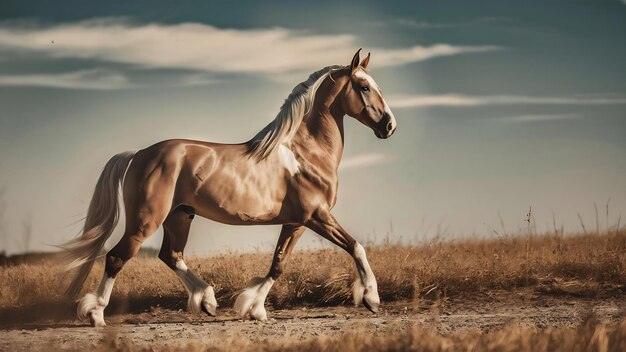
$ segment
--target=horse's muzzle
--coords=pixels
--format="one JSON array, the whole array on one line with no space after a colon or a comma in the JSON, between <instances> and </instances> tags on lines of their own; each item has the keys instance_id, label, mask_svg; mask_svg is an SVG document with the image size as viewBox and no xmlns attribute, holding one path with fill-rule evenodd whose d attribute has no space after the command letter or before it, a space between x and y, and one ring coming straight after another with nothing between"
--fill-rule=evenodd
<instances>
[{"instance_id":1,"label":"horse's muzzle","mask_svg":"<svg viewBox=\"0 0 626 352\"><path fill-rule=\"evenodd\" d=\"M375 125L374 132L377 137L381 139L386 139L392 136L396 129L397 125L395 118L392 114L385 113L381 120Z\"/></svg>"}]
</instances>

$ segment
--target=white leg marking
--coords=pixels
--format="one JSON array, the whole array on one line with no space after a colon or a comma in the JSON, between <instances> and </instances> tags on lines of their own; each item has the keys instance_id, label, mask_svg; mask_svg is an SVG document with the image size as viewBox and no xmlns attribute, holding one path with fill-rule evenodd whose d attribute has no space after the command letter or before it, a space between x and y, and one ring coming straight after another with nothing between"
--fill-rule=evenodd
<instances>
[{"instance_id":1,"label":"white leg marking","mask_svg":"<svg viewBox=\"0 0 626 352\"><path fill-rule=\"evenodd\" d=\"M115 280L115 278L109 278L105 271L102 279L96 294L92 293L88 293L82 298L79 301L77 309L77 315L79 319L89 318L91 325L95 327L106 326L103 313L106 306L108 305Z\"/></svg>"},{"instance_id":2,"label":"white leg marking","mask_svg":"<svg viewBox=\"0 0 626 352\"><path fill-rule=\"evenodd\" d=\"M270 277L263 278L257 277L252 279L249 285L239 293L234 305L234 309L243 319L248 315L251 319L263 321L267 320L267 313L264 306L266 298L275 280Z\"/></svg>"},{"instance_id":3,"label":"white leg marking","mask_svg":"<svg viewBox=\"0 0 626 352\"><path fill-rule=\"evenodd\" d=\"M354 258L360 278L356 280L353 286L353 296L355 305L362 303L366 305L366 307L376 313L380 304L380 299L378 293L377 282L368 262L365 251L361 244L356 243L354 251Z\"/></svg>"},{"instance_id":4,"label":"white leg marking","mask_svg":"<svg viewBox=\"0 0 626 352\"><path fill-rule=\"evenodd\" d=\"M176 263L176 268L175 272L182 282L188 293L188 311L198 314L204 311L208 314L214 316L216 315L217 302L214 293L214 289L200 278L188 268L183 260L178 260Z\"/></svg>"}]
</instances>

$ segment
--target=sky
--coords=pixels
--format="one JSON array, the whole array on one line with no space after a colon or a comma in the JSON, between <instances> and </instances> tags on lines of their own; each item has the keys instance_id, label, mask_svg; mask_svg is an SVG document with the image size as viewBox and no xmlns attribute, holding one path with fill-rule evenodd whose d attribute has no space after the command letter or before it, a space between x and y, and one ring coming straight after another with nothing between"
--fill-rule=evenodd
<instances>
[{"instance_id":1,"label":"sky","mask_svg":"<svg viewBox=\"0 0 626 352\"><path fill-rule=\"evenodd\" d=\"M370 70L399 122L397 132L388 140L378 140L370 130L347 116L345 150L340 172L338 201L333 212L346 230L363 243L418 243L435 237L446 240L475 236L506 236L529 230L525 219L531 206L532 231L582 231L581 219L588 231L615 227L626 208L626 50L626 3L622 1L384 1L301 2L213 1L148 1L64 2L8 0L0 4L0 252L47 251L77 235L100 170L112 154L141 149L166 138L187 138L229 143L245 142L272 120L291 89L321 67L349 63L358 47L371 54ZM275 226L232 227L197 218L193 224L186 252L200 256L229 251L273 250L280 228ZM298 248L331 247L309 231ZM163 235L159 229L144 245L158 248ZM114 245L124 229L118 228L106 247Z\"/></svg>"}]
</instances>

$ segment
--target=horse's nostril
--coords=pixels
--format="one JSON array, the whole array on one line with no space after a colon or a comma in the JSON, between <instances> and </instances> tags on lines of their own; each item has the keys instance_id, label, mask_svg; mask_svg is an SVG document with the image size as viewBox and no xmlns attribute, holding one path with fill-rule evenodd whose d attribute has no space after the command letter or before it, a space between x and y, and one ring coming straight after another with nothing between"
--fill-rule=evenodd
<instances>
[{"instance_id":1,"label":"horse's nostril","mask_svg":"<svg viewBox=\"0 0 626 352\"><path fill-rule=\"evenodd\" d=\"M387 125L387 131L391 131L393 127L392 123L390 121Z\"/></svg>"}]
</instances>

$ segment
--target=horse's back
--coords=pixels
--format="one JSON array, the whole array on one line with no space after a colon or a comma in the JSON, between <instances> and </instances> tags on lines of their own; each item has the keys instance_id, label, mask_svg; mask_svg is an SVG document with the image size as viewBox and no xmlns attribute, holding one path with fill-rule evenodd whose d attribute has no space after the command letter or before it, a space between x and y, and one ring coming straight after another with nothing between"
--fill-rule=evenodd
<instances>
[{"instance_id":1,"label":"horse's back","mask_svg":"<svg viewBox=\"0 0 626 352\"><path fill-rule=\"evenodd\" d=\"M182 204L192 206L199 215L216 221L233 224L251 224L271 221L278 216L287 191L287 185L285 181L286 170L280 165L280 156L276 152L263 161L258 161L246 154L247 149L245 144L224 144L182 139L172 139L159 142L138 152L127 173L127 182L125 182L125 197L148 201L152 199L162 199L166 195L172 207Z\"/></svg>"}]
</instances>

